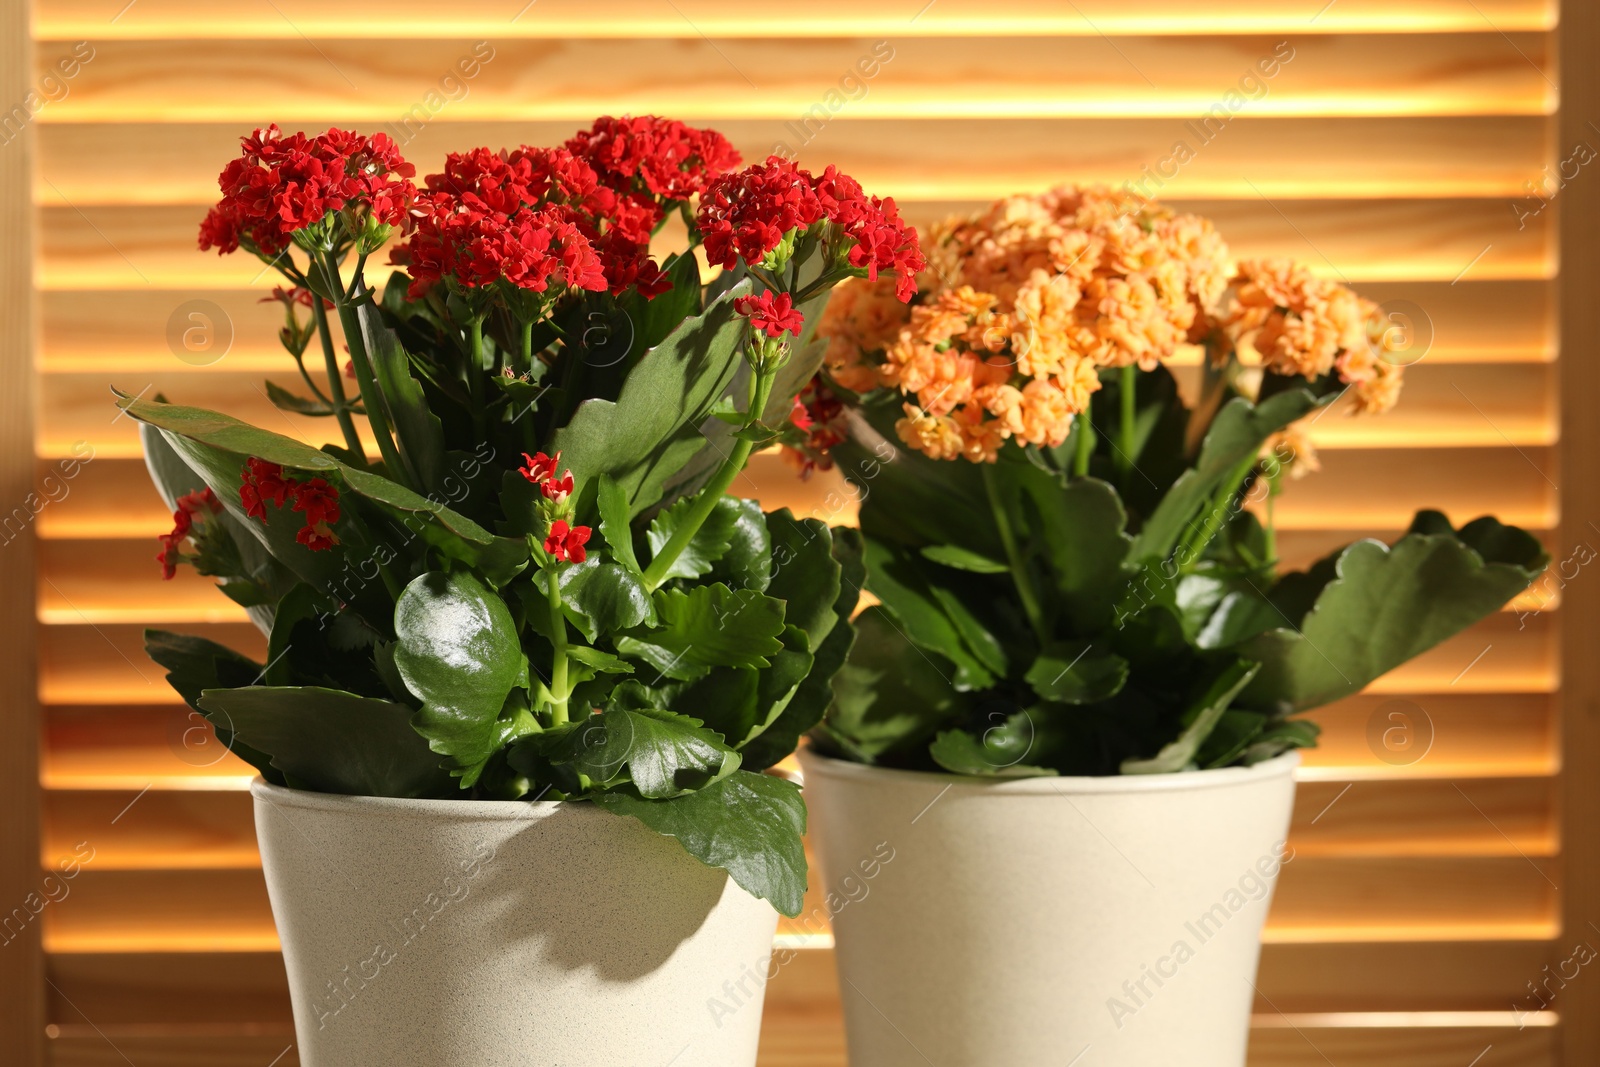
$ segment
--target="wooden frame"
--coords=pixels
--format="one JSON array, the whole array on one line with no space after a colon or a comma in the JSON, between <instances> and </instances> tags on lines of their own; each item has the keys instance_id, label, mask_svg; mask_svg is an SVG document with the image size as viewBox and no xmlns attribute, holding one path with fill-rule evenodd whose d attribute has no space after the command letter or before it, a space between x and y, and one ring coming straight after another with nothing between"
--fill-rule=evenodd
<instances>
[{"instance_id":1,"label":"wooden frame","mask_svg":"<svg viewBox=\"0 0 1600 1067\"><path fill-rule=\"evenodd\" d=\"M1560 449L1561 547L1600 546L1600 418L1600 345L1600 176L1583 174L1560 189L1560 309L1559 313ZM1600 625L1600 581L1579 576L1562 587L1561 689L1562 741L1561 810L1563 933L1557 944L1557 959L1566 959L1576 945L1600 946L1600 790L1589 762L1600 754L1600 657L1595 656L1595 634ZM1592 60L1593 46L1600 37L1600 10L1593 3L1570 0L1561 6L1559 139L1554 154L1563 160L1578 143L1600 149L1600 72ZM1600 1063L1600 981L1572 981L1560 990L1562 1063L1571 1067Z\"/></svg>"},{"instance_id":2,"label":"wooden frame","mask_svg":"<svg viewBox=\"0 0 1600 1067\"><path fill-rule=\"evenodd\" d=\"M6 635L0 663L0 788L0 919L40 890L39 718L37 701L34 530L30 522L18 537L0 545L0 634ZM34 134L31 124L0 148L0 513L21 505L34 487L34 318L33 269L35 246L32 188ZM41 924L36 918L0 948L0 1048L10 1049L7 1059L25 1067L44 1064L44 980ZM26 102L34 75L30 3L16 0L0 4L0 106L7 111Z\"/></svg>"}]
</instances>

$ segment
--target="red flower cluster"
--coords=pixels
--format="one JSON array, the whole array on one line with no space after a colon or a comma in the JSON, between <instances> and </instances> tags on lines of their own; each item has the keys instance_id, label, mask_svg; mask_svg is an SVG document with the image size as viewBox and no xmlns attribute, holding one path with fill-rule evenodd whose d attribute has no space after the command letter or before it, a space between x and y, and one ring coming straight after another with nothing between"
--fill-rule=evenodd
<instances>
[{"instance_id":1,"label":"red flower cluster","mask_svg":"<svg viewBox=\"0 0 1600 1067\"><path fill-rule=\"evenodd\" d=\"M163 546L161 552L155 557L162 566L164 580L171 580L175 576L176 566L180 559L179 546L192 532L196 518L208 512L214 514L221 511L222 505L209 487L202 491L189 493L177 499L177 508L173 513L174 527L172 531L159 537Z\"/></svg>"},{"instance_id":2,"label":"red flower cluster","mask_svg":"<svg viewBox=\"0 0 1600 1067\"><path fill-rule=\"evenodd\" d=\"M600 117L588 131L581 132L566 142L566 148L585 159L608 186L619 193L642 190L671 201L680 201L702 192L710 180L740 165L740 155L719 132L686 126L683 122L651 116Z\"/></svg>"},{"instance_id":3,"label":"red flower cluster","mask_svg":"<svg viewBox=\"0 0 1600 1067\"><path fill-rule=\"evenodd\" d=\"M330 212L351 210L390 226L405 224L415 191L410 179L415 169L401 157L395 144L386 134L365 135L334 129L312 138L300 132L285 136L275 124L241 139L242 155L227 165L218 178L223 197L200 224L200 250L216 247L220 253L234 252L244 240L269 256L287 248L292 232L321 221Z\"/></svg>"},{"instance_id":4,"label":"red flower cluster","mask_svg":"<svg viewBox=\"0 0 1600 1067\"><path fill-rule=\"evenodd\" d=\"M900 218L894 200L865 195L859 184L830 165L820 179L781 156L771 156L767 161L712 181L701 196L697 219L710 263L731 269L739 259L755 264L779 246L789 231L805 228L825 219L836 223L852 244L847 253L848 263L874 280L881 269L898 275L897 296L907 302L916 292L915 276L926 266L915 231Z\"/></svg>"},{"instance_id":5,"label":"red flower cluster","mask_svg":"<svg viewBox=\"0 0 1600 1067\"><path fill-rule=\"evenodd\" d=\"M241 503L248 516L267 522L266 504L270 503L280 509L289 501L293 501L292 510L305 515L305 525L297 534L297 541L313 551L327 550L340 542L329 526L341 518L338 490L320 477L301 482L285 476L281 465L251 457L243 468L240 492Z\"/></svg>"},{"instance_id":6,"label":"red flower cluster","mask_svg":"<svg viewBox=\"0 0 1600 1067\"><path fill-rule=\"evenodd\" d=\"M290 287L274 286L270 295L259 299L259 303L277 302L292 310L296 306L313 308L314 295L308 288L298 286ZM324 298L322 302L325 309L331 310L335 306L332 301Z\"/></svg>"},{"instance_id":7,"label":"red flower cluster","mask_svg":"<svg viewBox=\"0 0 1600 1067\"><path fill-rule=\"evenodd\" d=\"M811 380L801 391L790 414L790 423L805 433L805 439L798 448L783 448L783 458L796 468L803 479L816 470L829 470L834 466L829 451L846 439L844 424L846 409L836 395L824 384L819 375Z\"/></svg>"},{"instance_id":8,"label":"red flower cluster","mask_svg":"<svg viewBox=\"0 0 1600 1067\"><path fill-rule=\"evenodd\" d=\"M769 290L757 296L751 295L738 298L734 301L734 310L741 315L748 317L754 330L763 331L771 338L779 338L786 332L799 336L804 324L804 318L801 312L794 308L791 295L786 292L778 294L776 299Z\"/></svg>"},{"instance_id":9,"label":"red flower cluster","mask_svg":"<svg viewBox=\"0 0 1600 1067\"><path fill-rule=\"evenodd\" d=\"M549 534L544 543L544 549L559 561L582 563L586 558L585 546L591 535L591 529L586 526L569 526L567 521L559 519L552 523Z\"/></svg>"},{"instance_id":10,"label":"red flower cluster","mask_svg":"<svg viewBox=\"0 0 1600 1067\"><path fill-rule=\"evenodd\" d=\"M560 458L559 450L553 458L542 451L533 456L523 453L526 465L517 470L525 479L538 486L543 496L557 505L563 502L573 493L574 481L570 469L558 478L556 473Z\"/></svg>"}]
</instances>

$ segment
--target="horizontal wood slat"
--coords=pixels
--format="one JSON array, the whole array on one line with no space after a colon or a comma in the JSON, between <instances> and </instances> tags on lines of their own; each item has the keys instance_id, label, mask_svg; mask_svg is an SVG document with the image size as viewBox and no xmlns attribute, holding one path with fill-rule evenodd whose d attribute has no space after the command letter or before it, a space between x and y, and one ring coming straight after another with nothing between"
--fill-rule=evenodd
<instances>
[{"instance_id":1,"label":"horizontal wood slat","mask_svg":"<svg viewBox=\"0 0 1600 1067\"><path fill-rule=\"evenodd\" d=\"M1317 273L1359 282L1366 280L1432 282L1545 279L1554 275L1553 247L1549 239L1550 212L1533 217L1520 230L1505 200L1300 200L1174 200L1172 205L1211 217L1237 256L1295 258ZM36 281L40 289L129 289L206 290L241 288L263 293L273 284L258 260L243 256L219 257L197 251L195 234L206 209L198 205L41 207L40 211L40 252ZM919 225L983 206L981 201L905 201L903 212ZM170 310L189 296L163 297ZM1384 233L1382 245L1373 243L1372 233ZM387 275L375 266L375 277Z\"/></svg>"},{"instance_id":2,"label":"horizontal wood slat","mask_svg":"<svg viewBox=\"0 0 1600 1067\"><path fill-rule=\"evenodd\" d=\"M687 24L671 39L495 39L467 94L448 106L453 121L591 120L593 115L633 111L724 119L802 115L876 53L880 63L866 93L848 104L852 116L865 118L984 117L1197 116L1223 101L1230 88L1250 115L1505 115L1550 113L1556 104L1545 34L1432 34L1423 50L1412 35L1226 36L1023 37L986 35L968 38L868 37L706 40ZM178 40L99 41L65 96L42 113L45 122L251 122L263 116L261 101L270 99L277 122L398 123L406 111L473 55L477 38L455 36L399 41L359 37L309 41L297 36L225 47L200 47ZM1284 45L1277 58L1293 57L1271 80L1240 83ZM39 75L50 72L69 49L45 44L38 49Z\"/></svg>"},{"instance_id":3,"label":"horizontal wood slat","mask_svg":"<svg viewBox=\"0 0 1600 1067\"><path fill-rule=\"evenodd\" d=\"M845 0L812 0L802 13L778 6L730 8L717 0L675 0L669 8L649 0L608 0L602 12L589 0L539 0L537 8L517 0L476 0L443 10L425 0L389 0L380 23L345 6L306 0L277 0L269 9L244 5L219 8L203 0L144 0L127 17L119 17L124 0L37 0L34 32L37 39L118 38L317 38L374 35L392 39L477 34L499 37L661 37L692 32L711 37L803 37L840 33L944 36L1011 34L1085 36L1134 33L1186 35L1286 31L1299 35L1317 33L1538 31L1555 27L1557 14L1552 0L1478 0L1467 8L1450 0L1414 0L1402 6L1378 0L1343 0L1311 19L1272 0L1233 0L1222 9L1197 7L1182 0L1150 0L1135 7L1110 0L1083 0L1066 8L1049 0L946 0L918 11L880 8Z\"/></svg>"},{"instance_id":4,"label":"horizontal wood slat","mask_svg":"<svg viewBox=\"0 0 1600 1067\"><path fill-rule=\"evenodd\" d=\"M986 199L1063 183L1137 184L1164 197L1256 199L1261 196L1295 198L1503 197L1527 200L1524 211L1537 207L1525 185L1541 174L1550 130L1545 117L1504 116L1281 119L1241 113L1224 127L1203 131L1179 117L1124 119L945 119L912 121L857 118L847 104L835 116L787 114L714 123L751 162L786 149L806 165L834 164L871 190L892 191L897 200ZM241 124L129 123L44 125L40 132L38 202L44 206L202 203L217 196L216 174L238 150ZM436 122L398 124L390 131L422 174L440 169L446 153L478 145L560 144L574 133L575 122L456 122L446 108ZM1003 169L951 168L950 161L977 145L1007 161ZM1180 164L1173 159L1180 140L1194 153Z\"/></svg>"}]
</instances>

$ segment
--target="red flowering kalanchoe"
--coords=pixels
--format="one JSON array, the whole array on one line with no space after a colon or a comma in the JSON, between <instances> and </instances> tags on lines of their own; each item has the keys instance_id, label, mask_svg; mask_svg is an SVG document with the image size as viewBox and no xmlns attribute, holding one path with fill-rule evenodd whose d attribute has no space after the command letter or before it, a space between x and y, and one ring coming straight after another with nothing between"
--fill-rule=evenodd
<instances>
[{"instance_id":1,"label":"red flowering kalanchoe","mask_svg":"<svg viewBox=\"0 0 1600 1067\"><path fill-rule=\"evenodd\" d=\"M295 232L321 222L330 212L345 212L348 231L353 235L365 232L381 237L386 231L368 229L405 225L415 191L410 179L415 169L401 157L395 144L386 134L365 135L334 129L313 138L298 132L285 136L275 124L241 139L242 153L225 167L218 179L223 197L200 224L199 247L230 254L243 244L267 256L275 256L288 246Z\"/></svg>"},{"instance_id":2,"label":"red flowering kalanchoe","mask_svg":"<svg viewBox=\"0 0 1600 1067\"><path fill-rule=\"evenodd\" d=\"M558 505L564 503L570 496L574 487L574 480L570 469L559 477L556 474L560 458L559 450L553 458L542 451L533 456L524 453L525 465L517 470L527 481L538 486L544 498Z\"/></svg>"},{"instance_id":3,"label":"red flowering kalanchoe","mask_svg":"<svg viewBox=\"0 0 1600 1067\"><path fill-rule=\"evenodd\" d=\"M816 470L831 470L834 464L830 454L831 449L845 440L845 406L818 376L809 381L797 397L789 418L790 423L805 435L796 447L784 446L782 453L784 460L796 469L802 478L807 478Z\"/></svg>"},{"instance_id":4,"label":"red flowering kalanchoe","mask_svg":"<svg viewBox=\"0 0 1600 1067\"><path fill-rule=\"evenodd\" d=\"M330 525L340 520L339 491L321 477L300 481L286 477L281 466L251 456L242 471L240 497L247 516L268 522L266 504L270 503L280 509L292 501L292 511L305 515L305 524L297 533L297 541L314 552L329 549L340 542Z\"/></svg>"},{"instance_id":5,"label":"red flowering kalanchoe","mask_svg":"<svg viewBox=\"0 0 1600 1067\"><path fill-rule=\"evenodd\" d=\"M557 519L551 525L549 533L544 542L544 550L557 560L581 564L586 558L585 545L592 534L588 526L570 526L565 519Z\"/></svg>"},{"instance_id":6,"label":"red flowering kalanchoe","mask_svg":"<svg viewBox=\"0 0 1600 1067\"><path fill-rule=\"evenodd\" d=\"M177 507L173 513L173 531L159 536L163 547L155 558L162 566L164 580L170 580L175 577L177 563L181 561L180 545L193 531L196 518L221 512L222 505L210 488L185 494L176 500Z\"/></svg>"},{"instance_id":7,"label":"red flowering kalanchoe","mask_svg":"<svg viewBox=\"0 0 1600 1067\"><path fill-rule=\"evenodd\" d=\"M781 246L789 232L806 228L824 219L835 223L849 243L844 258L849 267L874 280L881 270L897 274L897 296L905 303L916 293L916 276L926 265L915 231L900 218L893 199L867 196L856 181L829 166L820 179L781 156L772 156L765 162L711 182L701 198L697 218L709 262L729 269L741 259L756 266Z\"/></svg>"},{"instance_id":8,"label":"red flowering kalanchoe","mask_svg":"<svg viewBox=\"0 0 1600 1067\"><path fill-rule=\"evenodd\" d=\"M685 200L704 191L708 181L738 166L741 161L738 151L717 131L692 127L678 121L649 116L600 117L589 129L566 141L566 148L585 159L607 185L620 192L642 189L668 200Z\"/></svg>"},{"instance_id":9,"label":"red flowering kalanchoe","mask_svg":"<svg viewBox=\"0 0 1600 1067\"><path fill-rule=\"evenodd\" d=\"M734 303L735 311L749 318L753 329L766 334L770 338L779 338L786 332L798 337L804 325L804 318L801 312L794 307L791 295L786 292L774 296L771 292L737 298Z\"/></svg>"}]
</instances>

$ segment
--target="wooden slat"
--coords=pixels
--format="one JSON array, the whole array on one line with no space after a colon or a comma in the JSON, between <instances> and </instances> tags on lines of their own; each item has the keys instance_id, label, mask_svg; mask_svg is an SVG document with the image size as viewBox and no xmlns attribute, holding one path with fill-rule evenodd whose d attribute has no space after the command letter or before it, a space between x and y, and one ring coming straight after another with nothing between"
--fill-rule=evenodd
<instances>
[{"instance_id":1,"label":"wooden slat","mask_svg":"<svg viewBox=\"0 0 1600 1067\"><path fill-rule=\"evenodd\" d=\"M178 703L162 679L164 701L153 700L144 706L72 706L51 708L39 781L46 790L126 794L116 814L127 808L129 820L151 794L162 792L194 792L208 794L245 791L256 771L220 746L200 716ZM98 811L112 800L85 798L78 802ZM135 840L152 840L153 830L142 835L136 830L130 832ZM74 846L81 836L69 841L63 837L57 848ZM126 867L149 867L129 860L121 864ZM144 825L149 816L141 816L134 826ZM189 840L189 834L179 833L179 840ZM122 825L108 820L104 826ZM106 831L96 837L111 837Z\"/></svg>"},{"instance_id":2,"label":"wooden slat","mask_svg":"<svg viewBox=\"0 0 1600 1067\"><path fill-rule=\"evenodd\" d=\"M258 868L260 864L250 797L242 792L172 791L153 788L143 792L123 790L49 791L44 796L44 839L41 863L50 868L79 854L80 844L94 848L92 865L101 870L207 869ZM191 760L203 759L206 745L196 739L188 754ZM190 721L184 727L201 725Z\"/></svg>"},{"instance_id":3,"label":"wooden slat","mask_svg":"<svg viewBox=\"0 0 1600 1067\"><path fill-rule=\"evenodd\" d=\"M1554 780L1547 778L1494 778L1483 780L1403 780L1347 782L1304 782L1299 786L1289 841L1297 856L1556 856L1558 845Z\"/></svg>"},{"instance_id":4,"label":"wooden slat","mask_svg":"<svg viewBox=\"0 0 1600 1067\"><path fill-rule=\"evenodd\" d=\"M1543 213L1518 231L1502 200L1274 200L1269 201L1175 200L1173 206L1212 217L1238 256L1294 258L1316 272L1349 280L1424 281L1541 279L1554 275L1553 248L1547 237L1552 213ZM263 293L272 283L257 260L245 256L218 257L197 252L195 237L204 206L42 208L41 249L36 281L41 289L166 289L180 292L163 298L169 314L194 291L241 288ZM973 201L909 201L901 206L908 217L921 224L983 206ZM1374 231L1386 234L1381 244L1370 239Z\"/></svg>"},{"instance_id":5,"label":"wooden slat","mask_svg":"<svg viewBox=\"0 0 1600 1067\"><path fill-rule=\"evenodd\" d=\"M1480 0L1468 7L1446 0L1415 0L1402 6L1375 0L1343 0L1312 18L1271 0L1234 0L1221 9L1194 6L1179 0L1150 0L1135 7L1106 0L1083 0L1066 8L1047 0L946 0L914 13L842 0L813 0L802 13L776 6L731 8L717 0L677 0L668 8L649 0L609 0L602 12L585 0L539 0L538 6L479 0L442 9L423 0L390 0L380 25L342 5L302 0L280 0L270 7L239 6L215 7L202 0L143 0L128 17L118 17L123 0L40 0L35 6L35 36L41 40L112 39L317 38L377 35L390 39L480 34L491 38L660 37L694 32L716 38L760 36L793 39L824 33L905 36L1172 34L1264 33L1484 32L1493 26L1507 32L1548 30L1556 24L1555 4L1547 0Z\"/></svg>"},{"instance_id":6,"label":"wooden slat","mask_svg":"<svg viewBox=\"0 0 1600 1067\"><path fill-rule=\"evenodd\" d=\"M283 122L395 122L461 60L472 56L475 38L448 37L400 41L371 39L361 36L312 42L299 37L199 48L181 40L103 41L73 82L70 94L40 114L45 122L252 122L264 118L263 101L271 100L271 117ZM852 116L913 119L933 115L980 117L1200 116L1282 43L1283 37L1087 37L902 38L866 93L848 105ZM495 40L493 58L470 84L470 93L449 106L452 120L501 121L554 120L585 121L598 114L650 111L714 119L799 117L876 47L872 37L705 40L686 24L673 40ZM1469 33L1430 35L1424 49L1411 34L1295 37L1292 60L1247 107L1252 115L1499 115L1551 113L1557 96L1546 76L1548 41L1542 34ZM59 47L39 49L40 74L66 52Z\"/></svg>"},{"instance_id":7,"label":"wooden slat","mask_svg":"<svg viewBox=\"0 0 1600 1067\"><path fill-rule=\"evenodd\" d=\"M1482 640L1460 642L1471 651L1458 670L1487 645L1496 645L1453 686L1445 685L1432 692L1358 695L1315 710L1309 717L1324 729L1317 747L1305 753L1303 769L1329 781L1368 781L1398 777L1442 779L1550 775L1559 769L1555 708L1550 697L1542 693L1460 693L1472 675L1495 660L1502 634L1521 639L1529 633L1515 617L1501 618L1481 631Z\"/></svg>"},{"instance_id":8,"label":"wooden slat","mask_svg":"<svg viewBox=\"0 0 1600 1067\"><path fill-rule=\"evenodd\" d=\"M41 629L39 672L39 699L53 705L127 704L131 705L172 704L172 694L161 669L144 656L141 627L133 625L58 625ZM183 631L197 633L259 659L265 651L265 639L250 624L220 624L211 626L186 626Z\"/></svg>"},{"instance_id":9,"label":"wooden slat","mask_svg":"<svg viewBox=\"0 0 1600 1067\"><path fill-rule=\"evenodd\" d=\"M1496 116L1296 119L1260 118L1243 113L1203 146L1197 133L1181 119L928 119L914 122L855 118L847 107L826 123L787 118L714 122L751 163L781 148L796 154L803 165L835 165L873 190L892 190L897 200L979 200L1071 182L1122 185L1158 177L1142 187L1165 198L1284 198L1529 197L1525 184L1543 167L1550 119ZM239 124L88 123L47 126L40 130L41 177L35 193L43 206L202 203L217 196L216 174L238 150ZM424 174L438 169L447 153L478 145L559 144L572 135L575 124L556 122L452 122L446 110L435 123L395 132L406 157ZM976 144L1005 161L1003 168L949 167L948 161ZM1176 173L1168 162L1180 140L1197 151Z\"/></svg>"},{"instance_id":10,"label":"wooden slat","mask_svg":"<svg viewBox=\"0 0 1600 1067\"><path fill-rule=\"evenodd\" d=\"M129 623L169 626L177 624L249 621L244 608L221 594L212 578L201 576L191 567L182 567L172 580L164 580L155 561L156 541L153 534L135 540L42 542L38 611L40 621L48 624Z\"/></svg>"}]
</instances>

